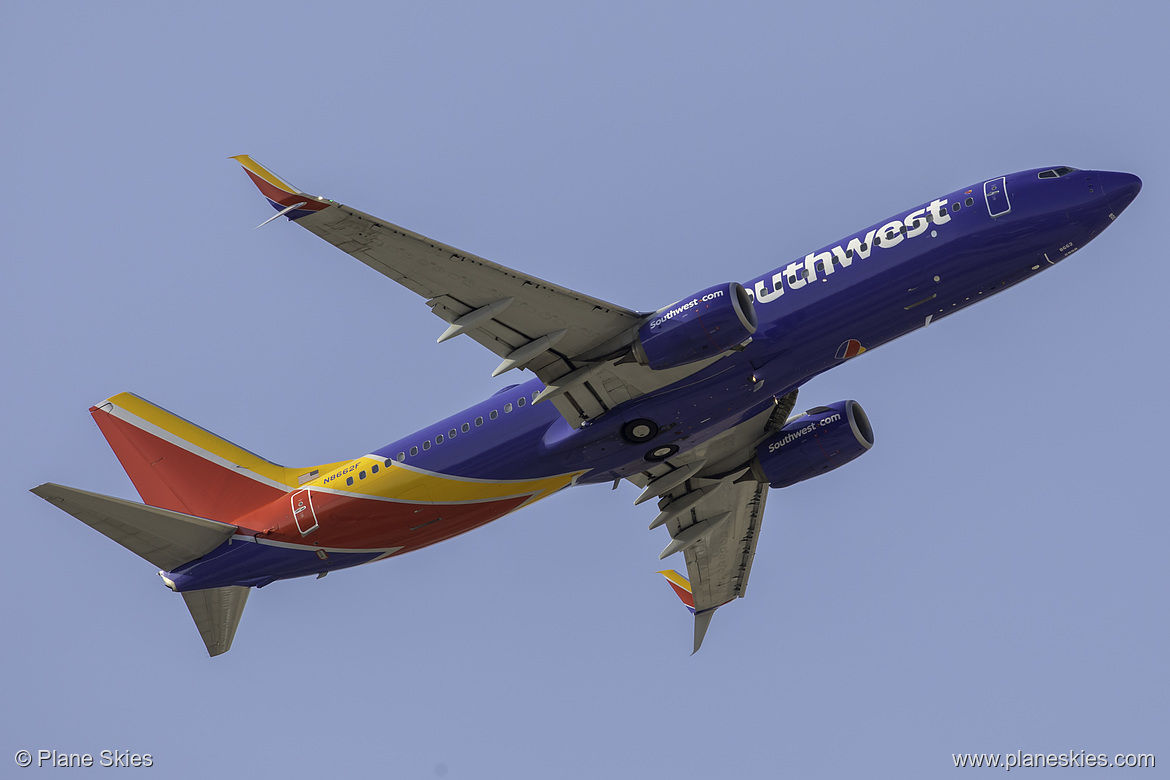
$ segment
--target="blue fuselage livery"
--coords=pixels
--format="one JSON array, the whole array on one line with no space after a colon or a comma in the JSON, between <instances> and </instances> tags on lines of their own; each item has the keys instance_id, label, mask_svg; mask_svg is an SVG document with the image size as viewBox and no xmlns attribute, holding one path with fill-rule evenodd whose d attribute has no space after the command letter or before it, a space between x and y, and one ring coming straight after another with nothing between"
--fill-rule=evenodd
<instances>
[{"instance_id":1,"label":"blue fuselage livery","mask_svg":"<svg viewBox=\"0 0 1170 780\"><path fill-rule=\"evenodd\" d=\"M837 355L843 343L855 339L867 351L945 317L1056 265L1108 227L1140 190L1140 179L1120 172L1074 171L1056 178L1039 178L1040 168L992 180L1002 193L1000 205L989 205L982 182L935 199L787 263L743 284L754 298L759 325L749 345L677 383L625 403L613 413L575 430L550 405L529 403L545 386L540 380L531 380L376 451L387 459L406 453L405 463L430 471L487 479L518 479L581 471L578 484L608 482L644 471L646 449L625 442L621 435L622 426L633 419L651 419L660 427L654 445L677 444L684 452L774 404L774 400L848 359ZM498 409L510 401L507 424L410 454L411 449ZM655 313L658 319L691 304L690 296Z\"/></svg>"},{"instance_id":2,"label":"blue fuselage livery","mask_svg":"<svg viewBox=\"0 0 1170 780\"><path fill-rule=\"evenodd\" d=\"M800 252L749 281L714 284L652 312L635 312L490 262L325 198L306 195L244 155L234 158L281 215L421 296L448 327L439 342L465 334L503 359L494 374L521 368L536 377L354 460L303 468L279 467L128 392L113 396L90 410L144 501L139 504L49 483L33 491L153 563L169 589L183 594L211 656L229 649L250 588L285 579L329 572L401 554L451 538L576 484L632 482L644 490L635 503L656 499L658 511L649 528L667 527L670 541L659 558L683 553L689 577L662 572L694 617L697 651L716 608L745 594L769 488L782 488L837 468L869 450L875 440L869 420L857 401L837 401L792 417L798 390L816 375L1038 274L1078 251L1110 225L1139 193L1142 181L1131 174L1066 168L1036 169L993 178L931 199L824 246Z\"/></svg>"}]
</instances>

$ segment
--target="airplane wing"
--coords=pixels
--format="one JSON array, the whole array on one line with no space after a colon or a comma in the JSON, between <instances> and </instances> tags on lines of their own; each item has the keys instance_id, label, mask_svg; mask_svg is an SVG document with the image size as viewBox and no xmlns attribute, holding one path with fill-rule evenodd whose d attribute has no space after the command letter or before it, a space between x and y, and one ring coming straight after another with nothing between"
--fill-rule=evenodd
<instances>
[{"instance_id":1,"label":"airplane wing","mask_svg":"<svg viewBox=\"0 0 1170 780\"><path fill-rule=\"evenodd\" d=\"M755 480L749 467L756 444L783 426L796 404L796 390L778 399L775 407L741 424L686 454L686 461L669 461L630 480L646 488L636 503L658 497L660 513L649 527L667 526L671 539L659 558L683 552L690 582L671 572L663 572L695 617L694 651L699 650L715 609L735 599L744 597L753 562L769 486Z\"/></svg>"},{"instance_id":2,"label":"airplane wing","mask_svg":"<svg viewBox=\"0 0 1170 780\"><path fill-rule=\"evenodd\" d=\"M644 366L615 363L627 353L637 327L647 315L591 297L486 260L336 202L303 193L244 154L234 157L271 204L284 216L424 298L434 313L449 324L439 342L465 333L503 359L493 376L517 367L531 369L547 386L543 397L550 400L575 427L621 403L681 379L706 365L707 361L672 370L652 371Z\"/></svg>"}]
</instances>

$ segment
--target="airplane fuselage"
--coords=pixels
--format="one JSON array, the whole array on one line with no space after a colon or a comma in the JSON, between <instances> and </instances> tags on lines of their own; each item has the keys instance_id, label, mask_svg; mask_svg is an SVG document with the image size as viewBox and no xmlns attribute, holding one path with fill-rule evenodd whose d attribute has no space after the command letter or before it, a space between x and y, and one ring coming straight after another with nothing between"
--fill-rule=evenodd
<instances>
[{"instance_id":1,"label":"airplane fuselage","mask_svg":"<svg viewBox=\"0 0 1170 780\"><path fill-rule=\"evenodd\" d=\"M639 473L663 457L683 453L774 407L778 398L853 357L934 322L1054 266L1104 230L1136 194L1140 181L1127 174L1078 170L1041 178L1044 168L1004 176L942 195L744 282L754 298L759 327L746 347L727 353L681 381L630 400L579 428L572 427L551 403L532 403L545 385L536 379L504 389L479 403L327 473L316 474L299 488L236 520L242 530L215 551L168 574L169 584L181 591L236 585L261 586L278 579L322 573L414 550L470 530L571 485L609 482ZM643 442L630 441L628 425L648 420L657 433ZM686 305L687 298L659 311Z\"/></svg>"}]
</instances>

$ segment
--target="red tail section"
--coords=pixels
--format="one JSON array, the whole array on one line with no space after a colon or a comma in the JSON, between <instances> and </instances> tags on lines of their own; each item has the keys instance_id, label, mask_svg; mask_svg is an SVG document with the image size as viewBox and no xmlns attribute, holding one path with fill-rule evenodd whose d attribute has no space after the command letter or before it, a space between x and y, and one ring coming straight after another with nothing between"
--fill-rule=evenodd
<instances>
[{"instance_id":1,"label":"red tail section","mask_svg":"<svg viewBox=\"0 0 1170 780\"><path fill-rule=\"evenodd\" d=\"M223 522L230 522L278 498L331 466L291 469L276 465L132 394L122 393L90 409L92 415L145 503L149 505Z\"/></svg>"}]
</instances>

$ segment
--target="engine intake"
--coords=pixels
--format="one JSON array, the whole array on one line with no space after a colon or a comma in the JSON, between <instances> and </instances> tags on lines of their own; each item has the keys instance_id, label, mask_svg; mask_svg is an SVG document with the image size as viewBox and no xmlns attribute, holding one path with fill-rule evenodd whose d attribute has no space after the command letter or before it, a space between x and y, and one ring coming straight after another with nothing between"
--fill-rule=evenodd
<instances>
[{"instance_id":1,"label":"engine intake","mask_svg":"<svg viewBox=\"0 0 1170 780\"><path fill-rule=\"evenodd\" d=\"M656 370L678 367L720 354L747 341L757 329L758 322L751 297L740 283L733 282L710 287L661 310L641 326L633 346L637 362Z\"/></svg>"},{"instance_id":2,"label":"engine intake","mask_svg":"<svg viewBox=\"0 0 1170 780\"><path fill-rule=\"evenodd\" d=\"M860 404L851 399L809 410L806 414L787 423L782 429L759 445L753 465L754 476L761 481L765 481L775 488L786 487L838 468L868 451L874 444L872 427Z\"/></svg>"}]
</instances>

